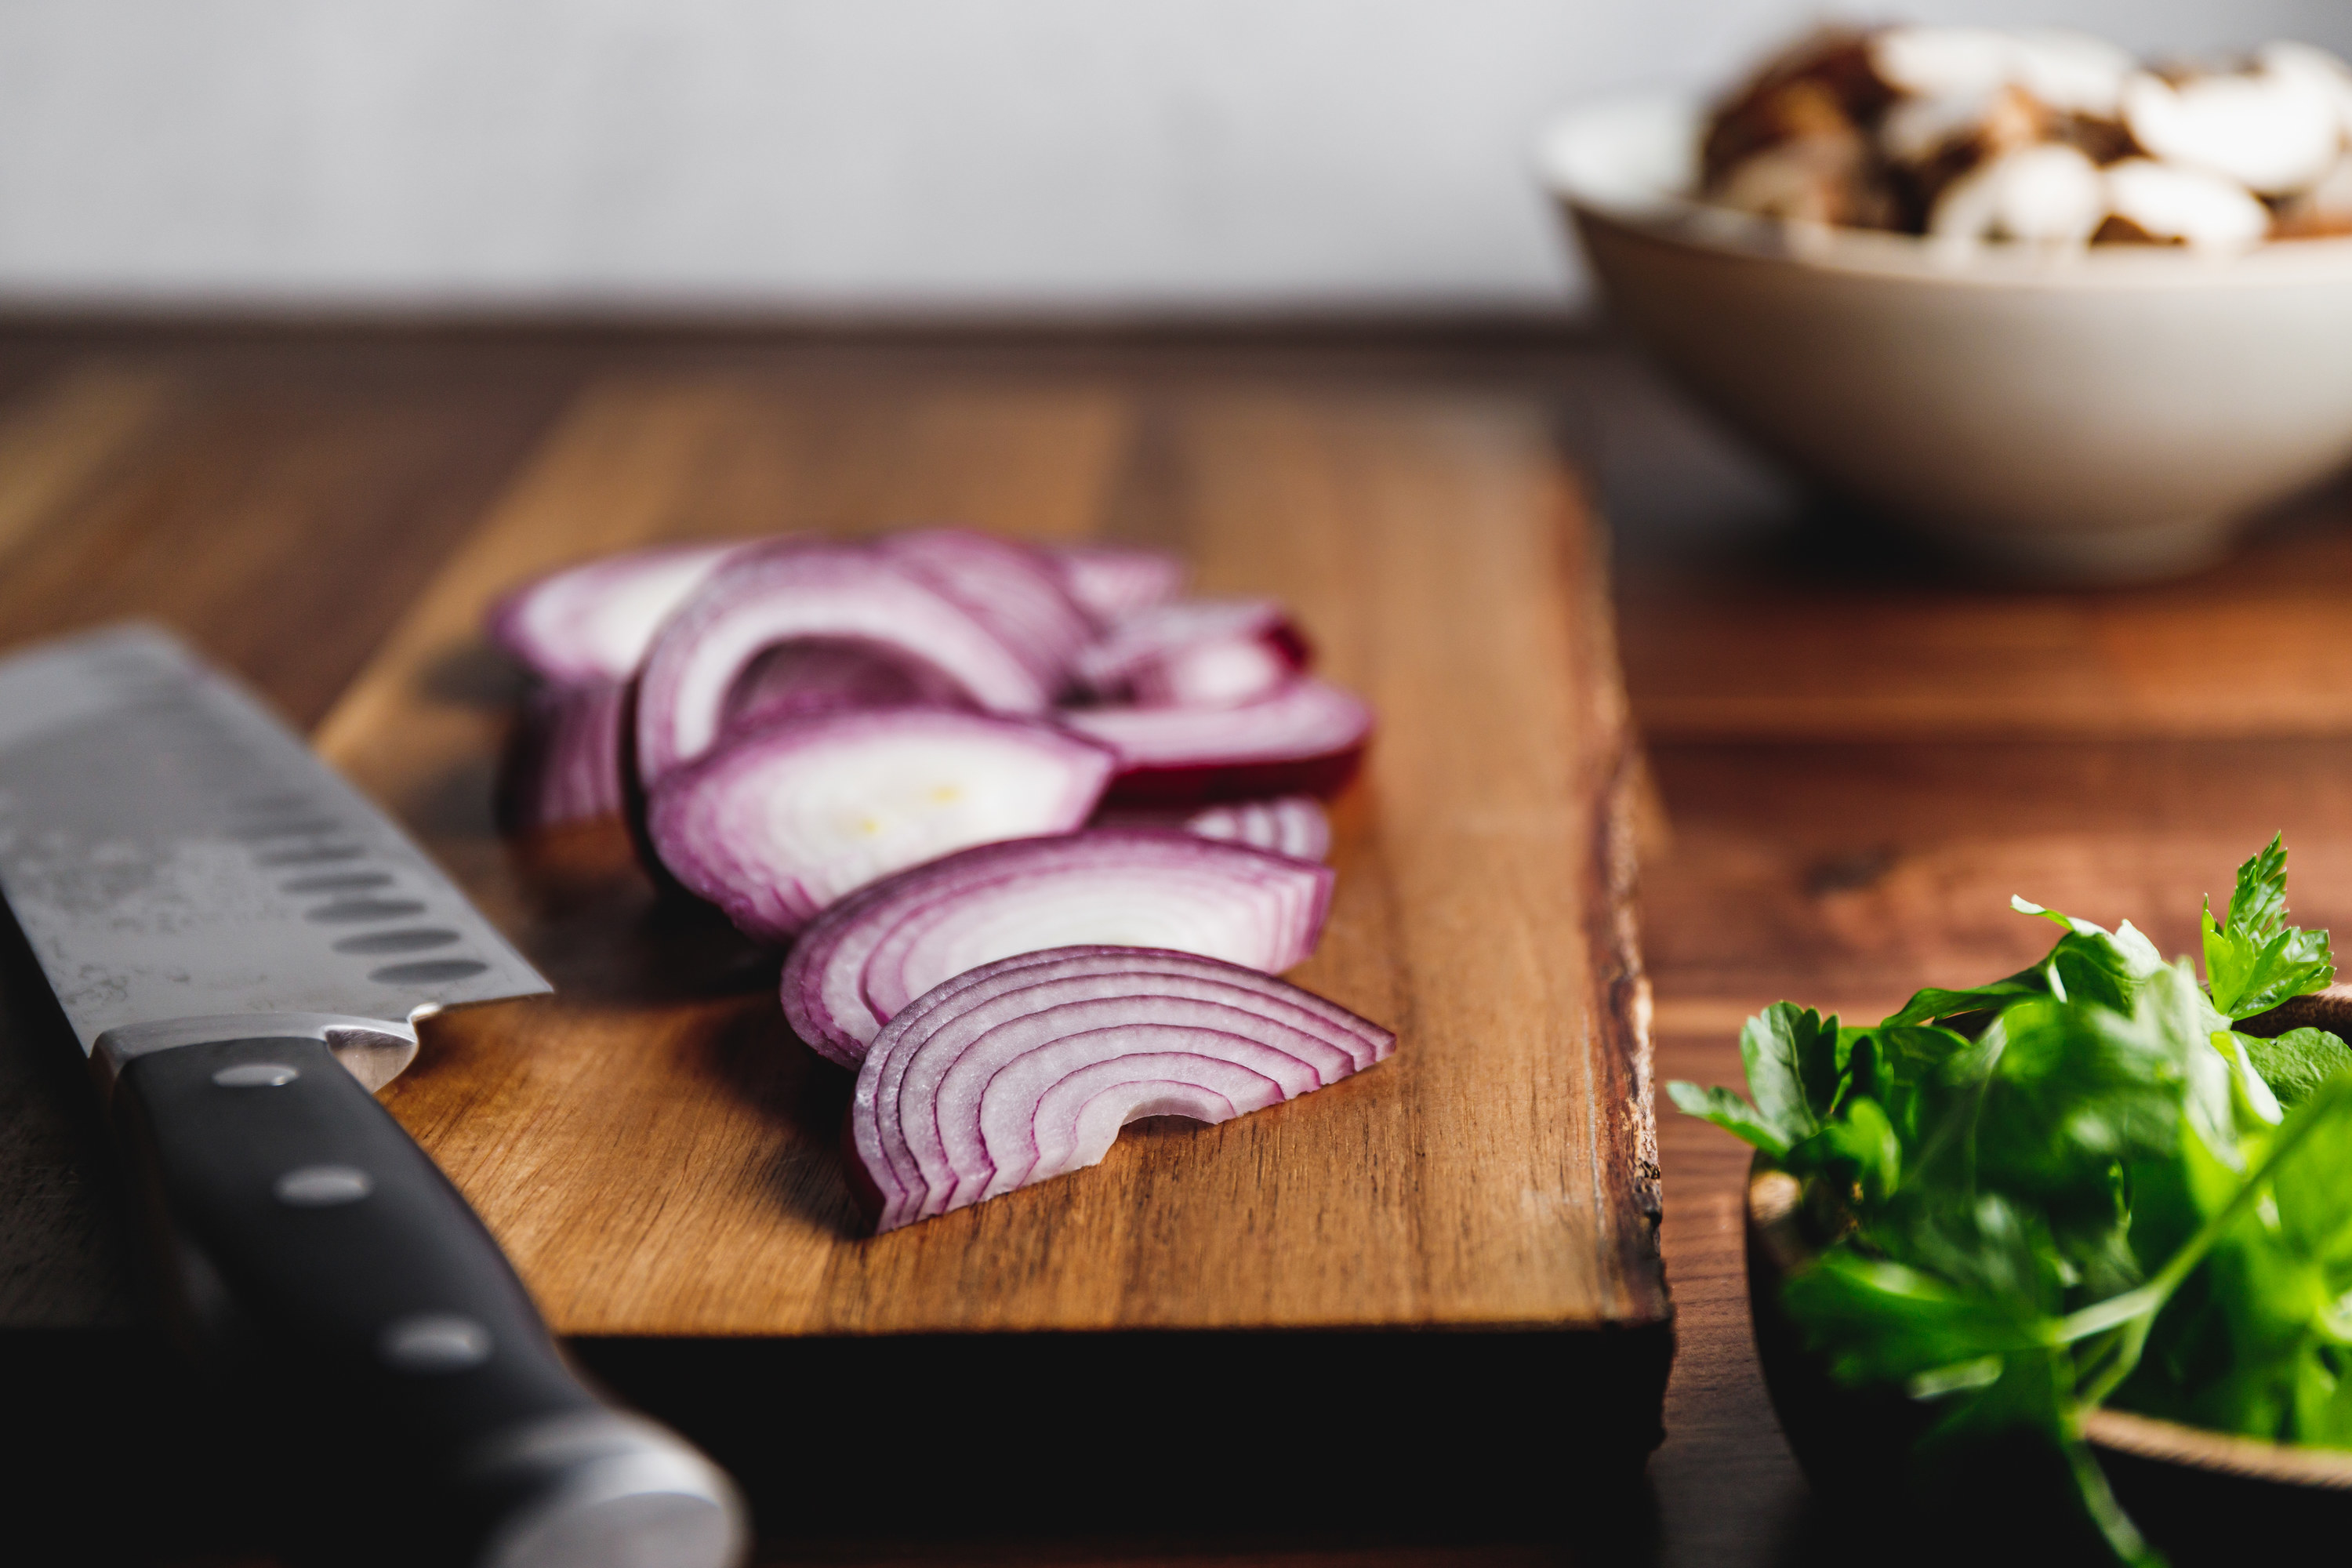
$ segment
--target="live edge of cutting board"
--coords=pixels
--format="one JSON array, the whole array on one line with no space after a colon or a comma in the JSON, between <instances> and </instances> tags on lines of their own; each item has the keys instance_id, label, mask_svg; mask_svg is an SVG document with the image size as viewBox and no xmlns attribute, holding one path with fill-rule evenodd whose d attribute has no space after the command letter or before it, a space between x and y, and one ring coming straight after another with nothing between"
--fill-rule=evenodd
<instances>
[{"instance_id":1,"label":"live edge of cutting board","mask_svg":"<svg viewBox=\"0 0 2352 1568\"><path fill-rule=\"evenodd\" d=\"M1600 548L1535 403L1486 395L1370 395L1237 385L1150 393L986 387L883 398L741 378L611 384L585 396L447 565L319 731L321 751L404 819L556 983L557 995L433 1019L419 1063L385 1097L498 1232L558 1331L590 1344L649 1339L833 1341L1017 1330L1595 1331L1663 1380L1669 1307L1660 1268L1645 989L1630 912L1629 745ZM790 1037L772 992L776 963L707 917L658 906L609 826L509 845L489 826L490 780L513 683L476 635L483 606L511 584L561 562L647 541L817 529L848 534L944 517L1027 538L1145 540L1183 552L1202 591L1278 595L1298 612L1330 677L1369 696L1381 721L1366 774L1335 805L1337 892L1320 952L1292 978L1398 1030L1394 1059L1325 1091L1216 1127L1132 1127L1100 1166L877 1239L860 1234L838 1138L850 1081Z\"/></svg>"}]
</instances>

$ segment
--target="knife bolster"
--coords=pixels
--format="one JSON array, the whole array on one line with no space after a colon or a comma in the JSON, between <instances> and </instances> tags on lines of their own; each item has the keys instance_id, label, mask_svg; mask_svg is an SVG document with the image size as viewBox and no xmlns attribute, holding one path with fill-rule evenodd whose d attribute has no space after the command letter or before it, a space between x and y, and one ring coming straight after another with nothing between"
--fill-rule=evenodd
<instances>
[{"instance_id":1,"label":"knife bolster","mask_svg":"<svg viewBox=\"0 0 2352 1568\"><path fill-rule=\"evenodd\" d=\"M408 1067L418 1050L418 1036L413 1024L316 1012L194 1017L120 1026L102 1033L92 1047L91 1062L104 1100L110 1101L115 1086L131 1060L163 1050L244 1039L310 1039L324 1042L338 1062L372 1094Z\"/></svg>"}]
</instances>

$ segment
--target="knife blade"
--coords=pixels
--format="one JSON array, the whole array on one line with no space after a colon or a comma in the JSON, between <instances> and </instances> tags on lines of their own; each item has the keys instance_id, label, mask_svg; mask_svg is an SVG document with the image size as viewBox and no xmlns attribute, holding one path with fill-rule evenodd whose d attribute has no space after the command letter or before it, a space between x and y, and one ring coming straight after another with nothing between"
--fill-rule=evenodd
<instances>
[{"instance_id":1,"label":"knife blade","mask_svg":"<svg viewBox=\"0 0 2352 1568\"><path fill-rule=\"evenodd\" d=\"M444 1549L459 1560L503 1568L606 1563L725 1564L747 1543L741 1505L727 1478L675 1434L611 1406L579 1381L510 1267L465 1199L372 1096L415 1056L418 1020L450 1005L544 994L551 987L406 836L242 688L158 628L135 626L85 634L0 659L0 889L91 1064L142 1205L173 1312L192 1346L257 1346L294 1420L330 1424L427 1489Z\"/></svg>"}]
</instances>

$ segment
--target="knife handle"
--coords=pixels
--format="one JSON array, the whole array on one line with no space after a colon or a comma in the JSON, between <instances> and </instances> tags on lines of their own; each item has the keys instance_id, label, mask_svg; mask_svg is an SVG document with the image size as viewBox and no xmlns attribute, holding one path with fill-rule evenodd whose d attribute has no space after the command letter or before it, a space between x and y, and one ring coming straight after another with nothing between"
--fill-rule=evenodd
<instances>
[{"instance_id":1,"label":"knife handle","mask_svg":"<svg viewBox=\"0 0 2352 1568\"><path fill-rule=\"evenodd\" d=\"M320 1039L257 1037L185 1045L134 1058L123 1066L111 1097L117 1135L181 1290L180 1309L200 1339L233 1338L284 1394L309 1447L411 1481L432 1501L436 1545L478 1568L575 1568L642 1563L717 1568L740 1561L748 1542L742 1506L726 1476L671 1432L606 1405L570 1367L497 1243L453 1184Z\"/></svg>"}]
</instances>

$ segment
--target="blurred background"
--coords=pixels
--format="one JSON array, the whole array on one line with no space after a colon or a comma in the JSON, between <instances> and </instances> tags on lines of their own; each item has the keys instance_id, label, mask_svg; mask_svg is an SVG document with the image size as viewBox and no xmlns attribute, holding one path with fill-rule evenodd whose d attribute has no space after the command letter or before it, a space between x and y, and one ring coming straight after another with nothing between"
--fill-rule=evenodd
<instances>
[{"instance_id":1,"label":"blurred background","mask_svg":"<svg viewBox=\"0 0 2352 1568\"><path fill-rule=\"evenodd\" d=\"M2352 53L2352 7L2336 0L2053 0L2032 5L1924 3L1866 10L1772 0L1659 0L1638 5L1546 0L11 0L0 8L0 307L467 312L624 310L940 317L1557 311L1584 298L1575 264L1528 171L1531 136L1550 112L1585 94L1638 84L1718 84L1806 22L1832 13L2075 26L2158 53L2293 36Z\"/></svg>"}]
</instances>

